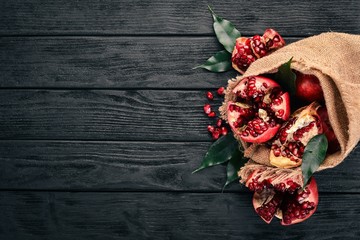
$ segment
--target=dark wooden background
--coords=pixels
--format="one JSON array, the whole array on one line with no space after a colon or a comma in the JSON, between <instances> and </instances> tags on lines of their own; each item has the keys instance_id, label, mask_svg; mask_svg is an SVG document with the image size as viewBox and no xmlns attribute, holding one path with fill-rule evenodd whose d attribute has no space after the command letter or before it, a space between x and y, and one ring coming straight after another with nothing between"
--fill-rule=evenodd
<instances>
[{"instance_id":1,"label":"dark wooden background","mask_svg":"<svg viewBox=\"0 0 360 240\"><path fill-rule=\"evenodd\" d=\"M202 113L206 89L215 90L237 73L215 74L190 68L201 63L221 48L212 30L212 20L206 6L210 3L218 14L233 22L245 37L261 33L268 27L276 28L285 38L288 43L326 31L337 31L360 34L360 2L356 0L289 1L243 0L230 1L148 0L79 0L75 1L21 0L2 0L0 4L0 240L27 239L274 239L360 239L360 149L356 150L337 168L316 174L320 192L320 202L317 213L304 223L285 228L276 221L267 226L255 213L251 204L251 193L235 183L221 193L222 185L225 181L225 168L220 166L192 175L211 143L205 127L210 121Z\"/></svg>"}]
</instances>

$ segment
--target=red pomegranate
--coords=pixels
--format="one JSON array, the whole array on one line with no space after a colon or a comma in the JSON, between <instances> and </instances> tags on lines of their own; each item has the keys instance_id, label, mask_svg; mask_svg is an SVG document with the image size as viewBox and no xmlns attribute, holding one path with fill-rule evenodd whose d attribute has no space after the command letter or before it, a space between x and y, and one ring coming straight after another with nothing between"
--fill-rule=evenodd
<instances>
[{"instance_id":1,"label":"red pomegranate","mask_svg":"<svg viewBox=\"0 0 360 240\"><path fill-rule=\"evenodd\" d=\"M320 102L324 102L324 98L323 91L320 85L319 79L315 76L313 75L303 74L297 71L295 71L296 77L296 94L295 94L297 98L306 103L310 103L316 101Z\"/></svg>"},{"instance_id":2,"label":"red pomegranate","mask_svg":"<svg viewBox=\"0 0 360 240\"><path fill-rule=\"evenodd\" d=\"M233 132L237 135L244 141L254 143L262 143L267 141L274 137L280 127L282 122L288 120L290 113L289 93L283 92L280 86L274 81L268 78L257 76L242 79L239 83L233 90L233 94L237 97L235 102L231 101L228 102L227 115L228 122Z\"/></svg>"}]
</instances>

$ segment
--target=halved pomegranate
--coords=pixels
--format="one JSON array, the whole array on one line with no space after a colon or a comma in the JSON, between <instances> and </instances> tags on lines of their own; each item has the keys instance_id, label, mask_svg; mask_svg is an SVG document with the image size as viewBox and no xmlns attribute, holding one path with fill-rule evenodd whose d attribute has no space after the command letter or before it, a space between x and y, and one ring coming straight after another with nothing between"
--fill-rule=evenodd
<instances>
[{"instance_id":1,"label":"halved pomegranate","mask_svg":"<svg viewBox=\"0 0 360 240\"><path fill-rule=\"evenodd\" d=\"M252 76L254 77L243 78L233 90L233 92L237 97L235 102L229 101L228 103L227 116L228 122L233 132L244 141L254 143L262 143L267 141L274 137L279 129L282 122L288 120L290 113L290 101L288 92L283 92L279 85L271 79L259 76Z\"/></svg>"},{"instance_id":2,"label":"halved pomegranate","mask_svg":"<svg viewBox=\"0 0 360 240\"><path fill-rule=\"evenodd\" d=\"M302 156L304 152L305 147L311 138L323 132L322 124L319 116L317 110L320 106L317 102L313 102L313 103L305 107L301 108L294 112L288 121L280 128L272 145L270 153L270 163L274 166L281 168L291 168L296 167L301 165L302 161Z\"/></svg>"},{"instance_id":3,"label":"halved pomegranate","mask_svg":"<svg viewBox=\"0 0 360 240\"><path fill-rule=\"evenodd\" d=\"M255 210L265 222L270 223L274 216L282 219L281 224L284 225L290 225L304 221L312 215L316 210L318 203L318 194L317 185L315 179L312 177L306 187L302 189L299 183L303 182L298 178L302 175L294 175L290 177L273 175L260 171L256 171L249 177L245 184L251 191L255 191L253 198L253 206Z\"/></svg>"}]
</instances>

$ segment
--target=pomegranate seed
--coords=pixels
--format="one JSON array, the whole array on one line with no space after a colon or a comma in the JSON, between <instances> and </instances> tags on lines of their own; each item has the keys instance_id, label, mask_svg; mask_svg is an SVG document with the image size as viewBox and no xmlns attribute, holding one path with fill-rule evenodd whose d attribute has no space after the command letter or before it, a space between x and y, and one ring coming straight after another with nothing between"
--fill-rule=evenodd
<instances>
[{"instance_id":1,"label":"pomegranate seed","mask_svg":"<svg viewBox=\"0 0 360 240\"><path fill-rule=\"evenodd\" d=\"M224 93L225 88L224 87L220 87L219 89L218 87L217 94L219 95L223 95Z\"/></svg>"},{"instance_id":2,"label":"pomegranate seed","mask_svg":"<svg viewBox=\"0 0 360 240\"><path fill-rule=\"evenodd\" d=\"M214 126L208 125L207 128L210 133L214 132L215 128Z\"/></svg>"},{"instance_id":3,"label":"pomegranate seed","mask_svg":"<svg viewBox=\"0 0 360 240\"><path fill-rule=\"evenodd\" d=\"M221 130L221 134L225 136L226 134L227 136L228 131L226 127L222 127Z\"/></svg>"},{"instance_id":4,"label":"pomegranate seed","mask_svg":"<svg viewBox=\"0 0 360 240\"><path fill-rule=\"evenodd\" d=\"M222 121L219 117L219 119L217 119L216 124L216 126L221 127L222 123Z\"/></svg>"},{"instance_id":5,"label":"pomegranate seed","mask_svg":"<svg viewBox=\"0 0 360 240\"><path fill-rule=\"evenodd\" d=\"M213 100L214 98L213 94L209 91L209 93L208 91L206 95L209 100Z\"/></svg>"},{"instance_id":6,"label":"pomegranate seed","mask_svg":"<svg viewBox=\"0 0 360 240\"><path fill-rule=\"evenodd\" d=\"M203 108L205 113L206 114L210 114L212 110L210 104L205 104Z\"/></svg>"},{"instance_id":7,"label":"pomegranate seed","mask_svg":"<svg viewBox=\"0 0 360 240\"><path fill-rule=\"evenodd\" d=\"M216 113L213 111L211 111L208 115L208 117L212 118L216 116Z\"/></svg>"},{"instance_id":8,"label":"pomegranate seed","mask_svg":"<svg viewBox=\"0 0 360 240\"><path fill-rule=\"evenodd\" d=\"M215 128L214 133L213 131L212 136L213 140L216 140L220 137L221 131L219 128Z\"/></svg>"}]
</instances>

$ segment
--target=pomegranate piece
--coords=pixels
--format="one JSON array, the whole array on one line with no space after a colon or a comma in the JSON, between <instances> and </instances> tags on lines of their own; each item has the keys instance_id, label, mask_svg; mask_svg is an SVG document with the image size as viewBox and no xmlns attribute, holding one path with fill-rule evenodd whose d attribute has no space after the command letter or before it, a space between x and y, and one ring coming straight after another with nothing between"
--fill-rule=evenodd
<instances>
[{"instance_id":1,"label":"pomegranate piece","mask_svg":"<svg viewBox=\"0 0 360 240\"><path fill-rule=\"evenodd\" d=\"M285 46L285 42L283 38L280 35L280 34L273 29L266 29L266 30L263 35L263 38L266 46L268 50L275 50L284 46Z\"/></svg>"},{"instance_id":2,"label":"pomegranate piece","mask_svg":"<svg viewBox=\"0 0 360 240\"><path fill-rule=\"evenodd\" d=\"M226 127L221 127L221 134L225 136L226 134L227 136L228 130Z\"/></svg>"},{"instance_id":3,"label":"pomegranate piece","mask_svg":"<svg viewBox=\"0 0 360 240\"><path fill-rule=\"evenodd\" d=\"M264 37L258 36L260 35L256 35L252 37L250 43L253 54L257 57L255 58L260 58L266 55L268 50L266 46L266 44L263 38Z\"/></svg>"},{"instance_id":4,"label":"pomegranate piece","mask_svg":"<svg viewBox=\"0 0 360 240\"><path fill-rule=\"evenodd\" d=\"M237 39L236 38L236 43L234 49L232 53L232 67L236 70L242 74L243 74L250 65L250 64L256 60L256 56L253 53L251 47L251 41L249 38L241 37Z\"/></svg>"},{"instance_id":5,"label":"pomegranate piece","mask_svg":"<svg viewBox=\"0 0 360 240\"><path fill-rule=\"evenodd\" d=\"M326 107L322 107L318 108L317 112L321 120L323 131L328 141L328 146L327 153L334 153L340 150L340 145L338 140L334 132L329 120L328 113Z\"/></svg>"},{"instance_id":6,"label":"pomegranate piece","mask_svg":"<svg viewBox=\"0 0 360 240\"><path fill-rule=\"evenodd\" d=\"M302 73L295 71L296 77L296 91L295 96L302 101L306 103L310 103L314 101L323 102L324 102L324 98L323 91L320 85L320 83L317 77L313 75L302 74Z\"/></svg>"},{"instance_id":7,"label":"pomegranate piece","mask_svg":"<svg viewBox=\"0 0 360 240\"><path fill-rule=\"evenodd\" d=\"M243 74L250 65L253 62L257 59L263 57L279 48L283 47L285 44L285 42L281 36L275 30L271 29L267 29L263 36L256 35L251 38L241 37L237 39L232 54L232 67L239 72Z\"/></svg>"},{"instance_id":8,"label":"pomegranate piece","mask_svg":"<svg viewBox=\"0 0 360 240\"><path fill-rule=\"evenodd\" d=\"M217 128L216 127L212 133L212 138L213 140L217 140L220 136L222 132L221 133L221 129Z\"/></svg>"},{"instance_id":9,"label":"pomegranate piece","mask_svg":"<svg viewBox=\"0 0 360 240\"><path fill-rule=\"evenodd\" d=\"M263 191L259 192L255 192L253 196L253 206L258 215L267 223L269 224L272 220L281 204L283 199L283 194L280 192L276 192L272 189L264 189Z\"/></svg>"},{"instance_id":10,"label":"pomegranate piece","mask_svg":"<svg viewBox=\"0 0 360 240\"><path fill-rule=\"evenodd\" d=\"M203 108L205 113L206 115L207 113L207 115L211 113L212 111L210 104L205 104Z\"/></svg>"},{"instance_id":11,"label":"pomegranate piece","mask_svg":"<svg viewBox=\"0 0 360 240\"><path fill-rule=\"evenodd\" d=\"M292 179L280 178L283 181L279 183L277 177L273 176L275 179L270 176L264 179L259 171L249 177L245 184L251 191L255 191L253 198L253 207L258 214L266 223L270 223L274 216L281 219L281 225L290 225L302 222L311 216L316 210L318 203L318 194L317 185L315 179L312 177L307 185L303 190L297 181L292 181ZM272 184L274 179L278 183L276 184Z\"/></svg>"},{"instance_id":12,"label":"pomegranate piece","mask_svg":"<svg viewBox=\"0 0 360 240\"><path fill-rule=\"evenodd\" d=\"M206 95L209 100L213 100L214 98L214 96L209 90L206 94Z\"/></svg>"},{"instance_id":13,"label":"pomegranate piece","mask_svg":"<svg viewBox=\"0 0 360 240\"><path fill-rule=\"evenodd\" d=\"M222 119L218 118L220 119L217 119L216 124L217 127L221 127L222 123Z\"/></svg>"},{"instance_id":14,"label":"pomegranate piece","mask_svg":"<svg viewBox=\"0 0 360 240\"><path fill-rule=\"evenodd\" d=\"M301 108L294 112L288 121L282 125L278 132L274 141L273 142L270 153L270 163L274 166L281 168L291 168L296 167L301 165L302 161L302 156L304 152L305 147L311 138L323 132L321 121L319 115L317 114L317 110L320 106L316 101L308 106Z\"/></svg>"},{"instance_id":15,"label":"pomegranate piece","mask_svg":"<svg viewBox=\"0 0 360 240\"><path fill-rule=\"evenodd\" d=\"M312 177L309 182L307 186L303 189L299 189L293 194L289 194L284 197L283 203L280 208L282 212L282 218L281 225L290 225L302 222L309 218L310 216L314 214L317 208L318 202L318 191L316 182L314 178Z\"/></svg>"},{"instance_id":16,"label":"pomegranate piece","mask_svg":"<svg viewBox=\"0 0 360 240\"><path fill-rule=\"evenodd\" d=\"M216 113L213 111L211 111L208 115L208 117L212 118L216 117Z\"/></svg>"},{"instance_id":17,"label":"pomegranate piece","mask_svg":"<svg viewBox=\"0 0 360 240\"><path fill-rule=\"evenodd\" d=\"M215 127L210 125L207 126L208 132L213 133L215 129Z\"/></svg>"},{"instance_id":18,"label":"pomegranate piece","mask_svg":"<svg viewBox=\"0 0 360 240\"><path fill-rule=\"evenodd\" d=\"M283 92L278 84L271 79L259 76L245 78L234 88L233 92L237 97L236 102L228 101L227 118L232 131L244 141L254 143L262 143L267 141L274 137L279 129L282 122L288 120L290 113L290 104L289 95L287 92Z\"/></svg>"},{"instance_id":19,"label":"pomegranate piece","mask_svg":"<svg viewBox=\"0 0 360 240\"><path fill-rule=\"evenodd\" d=\"M221 87L217 89L217 94L221 96L224 95L225 88L223 87Z\"/></svg>"}]
</instances>

